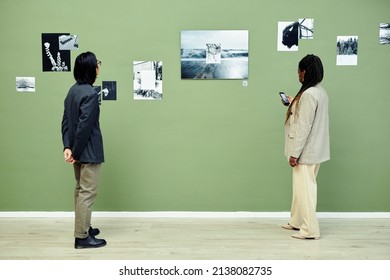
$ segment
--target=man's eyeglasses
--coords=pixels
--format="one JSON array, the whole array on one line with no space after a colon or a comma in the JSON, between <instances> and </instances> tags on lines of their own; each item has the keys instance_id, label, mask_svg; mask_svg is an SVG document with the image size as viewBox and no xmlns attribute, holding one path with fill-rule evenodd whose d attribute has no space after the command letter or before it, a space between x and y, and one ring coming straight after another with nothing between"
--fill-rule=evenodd
<instances>
[{"instance_id":1,"label":"man's eyeglasses","mask_svg":"<svg viewBox=\"0 0 390 280\"><path fill-rule=\"evenodd\" d=\"M97 66L101 66L102 64L103 63L99 60L97 60Z\"/></svg>"}]
</instances>

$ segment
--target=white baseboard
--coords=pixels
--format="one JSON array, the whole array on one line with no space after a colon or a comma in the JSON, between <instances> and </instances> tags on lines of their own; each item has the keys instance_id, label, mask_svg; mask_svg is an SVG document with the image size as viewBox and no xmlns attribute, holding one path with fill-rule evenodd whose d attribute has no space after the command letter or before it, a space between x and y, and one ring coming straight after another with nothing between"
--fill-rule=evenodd
<instances>
[{"instance_id":1,"label":"white baseboard","mask_svg":"<svg viewBox=\"0 0 390 280\"><path fill-rule=\"evenodd\" d=\"M132 218L282 218L286 219L290 217L290 212L208 212L166 211L137 212L122 211L93 211L93 217ZM74 212L44 211L16 211L10 212L4 211L0 211L0 218L59 218L65 218L74 217ZM350 219L355 218L378 218L385 219L390 218L390 212L317 212L318 218L346 218Z\"/></svg>"}]
</instances>

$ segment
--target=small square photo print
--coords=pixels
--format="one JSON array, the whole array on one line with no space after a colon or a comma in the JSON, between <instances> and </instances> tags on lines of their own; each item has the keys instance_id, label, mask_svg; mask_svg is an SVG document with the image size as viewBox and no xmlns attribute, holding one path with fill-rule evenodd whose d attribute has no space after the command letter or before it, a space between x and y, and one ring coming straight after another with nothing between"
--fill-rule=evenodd
<instances>
[{"instance_id":1,"label":"small square photo print","mask_svg":"<svg viewBox=\"0 0 390 280\"><path fill-rule=\"evenodd\" d=\"M19 92L35 92L35 77L16 77L16 91Z\"/></svg>"},{"instance_id":2,"label":"small square photo print","mask_svg":"<svg viewBox=\"0 0 390 280\"><path fill-rule=\"evenodd\" d=\"M78 50L79 46L78 37L78 35L61 35L58 37L59 43L59 50Z\"/></svg>"},{"instance_id":3,"label":"small square photo print","mask_svg":"<svg viewBox=\"0 0 390 280\"><path fill-rule=\"evenodd\" d=\"M278 26L277 47L277 51L298 51L299 31L299 22L297 21L295 22L278 22Z\"/></svg>"},{"instance_id":4,"label":"small square photo print","mask_svg":"<svg viewBox=\"0 0 390 280\"><path fill-rule=\"evenodd\" d=\"M312 18L301 18L303 19L299 19L299 39L313 39L314 37L314 19Z\"/></svg>"}]
</instances>

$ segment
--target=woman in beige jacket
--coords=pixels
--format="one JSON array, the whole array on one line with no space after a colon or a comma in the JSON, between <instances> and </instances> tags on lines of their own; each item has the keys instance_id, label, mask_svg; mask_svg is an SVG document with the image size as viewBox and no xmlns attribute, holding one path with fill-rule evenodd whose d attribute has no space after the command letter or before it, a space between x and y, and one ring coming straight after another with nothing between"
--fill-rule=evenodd
<instances>
[{"instance_id":1,"label":"woman in beige jacket","mask_svg":"<svg viewBox=\"0 0 390 280\"><path fill-rule=\"evenodd\" d=\"M323 66L320 58L314 55L307 55L299 62L298 73L298 78L302 85L297 95L293 98L289 97L290 103L287 111L285 125L285 153L290 165L293 169L292 183L293 193L291 209L291 217L289 223L281 227L290 230L296 230L300 232L291 236L300 239L320 239L320 233L319 225L316 213L317 197L317 184L316 179L319 169L321 163L330 159L329 130L328 103L328 97L326 91L320 84L324 76Z\"/></svg>"}]
</instances>

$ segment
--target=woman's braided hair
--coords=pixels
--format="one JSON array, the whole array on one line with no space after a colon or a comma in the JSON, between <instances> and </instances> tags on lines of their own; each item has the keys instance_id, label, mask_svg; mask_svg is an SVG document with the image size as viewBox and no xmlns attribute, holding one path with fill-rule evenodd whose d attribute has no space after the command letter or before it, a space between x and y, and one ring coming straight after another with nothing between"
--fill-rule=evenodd
<instances>
[{"instance_id":1,"label":"woman's braided hair","mask_svg":"<svg viewBox=\"0 0 390 280\"><path fill-rule=\"evenodd\" d=\"M300 71L305 71L304 78L302 85L300 89L289 106L286 115L286 123L290 116L294 103L296 103L296 111L298 114L298 107L300 98L304 91L311 87L315 86L323 80L324 72L323 66L321 61L319 57L313 54L309 54L300 61L298 66Z\"/></svg>"}]
</instances>

